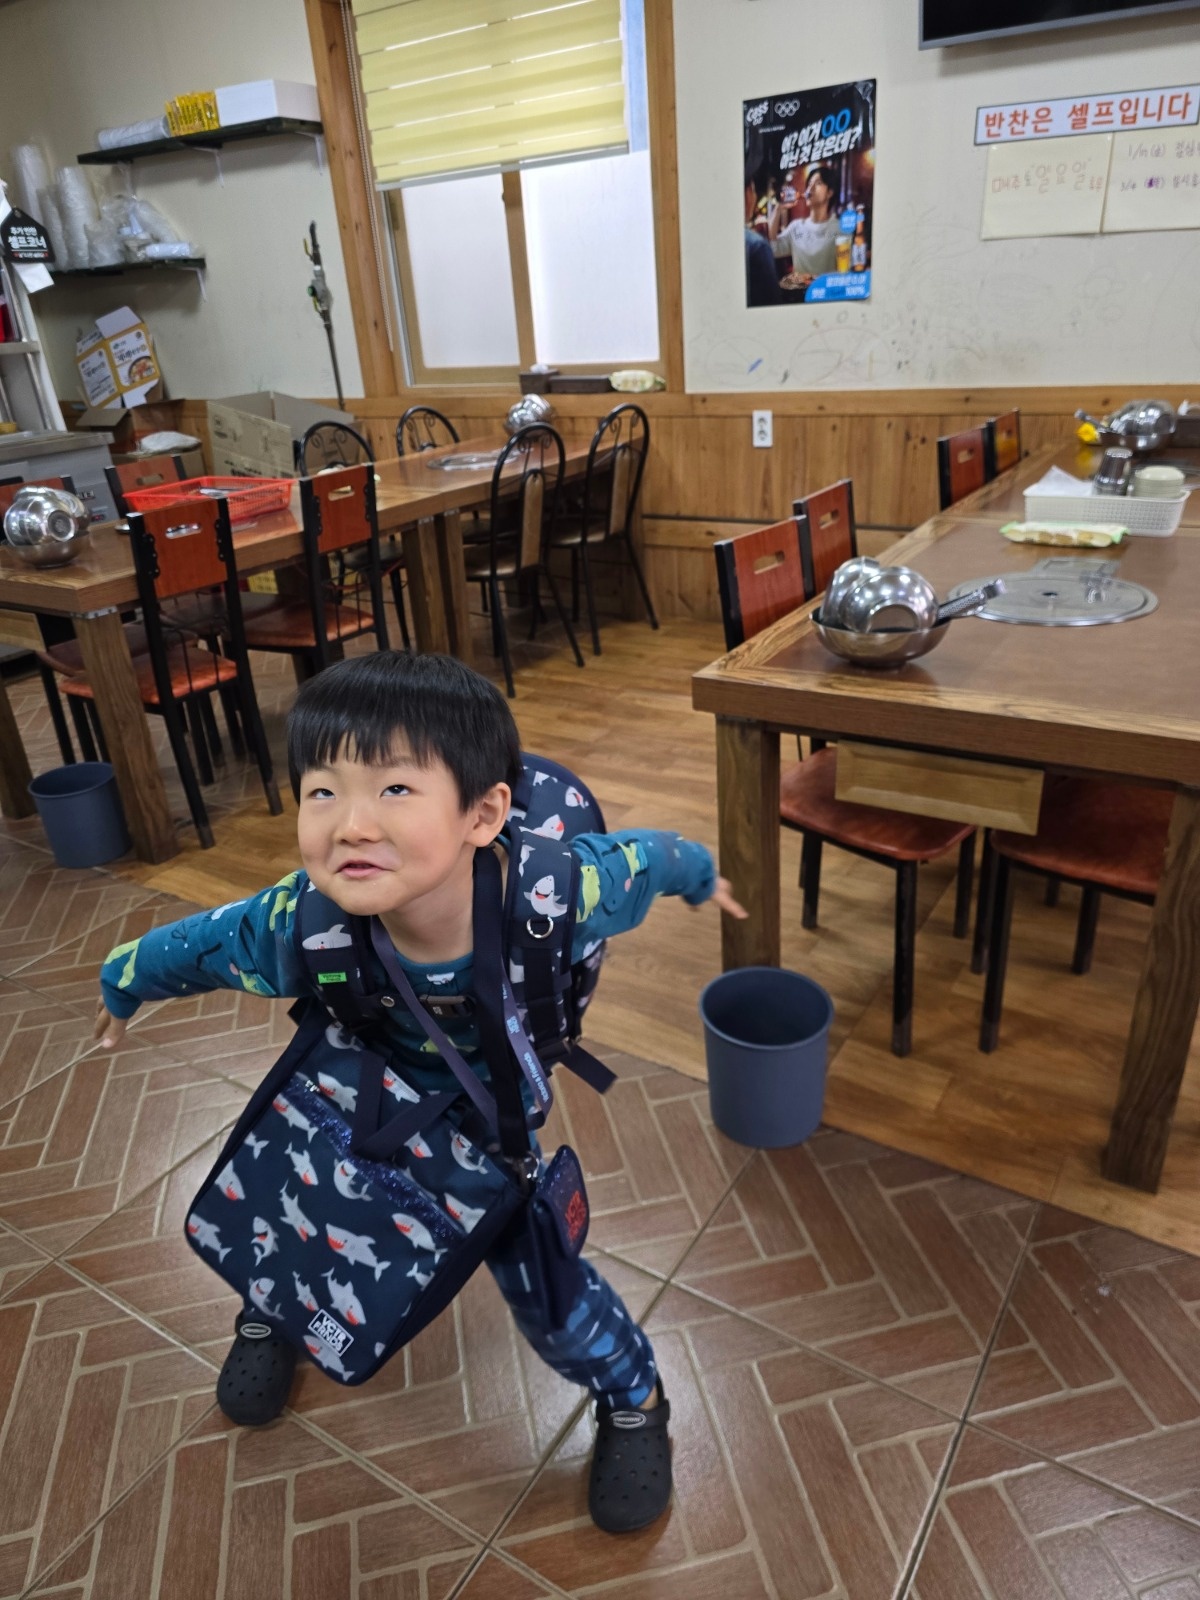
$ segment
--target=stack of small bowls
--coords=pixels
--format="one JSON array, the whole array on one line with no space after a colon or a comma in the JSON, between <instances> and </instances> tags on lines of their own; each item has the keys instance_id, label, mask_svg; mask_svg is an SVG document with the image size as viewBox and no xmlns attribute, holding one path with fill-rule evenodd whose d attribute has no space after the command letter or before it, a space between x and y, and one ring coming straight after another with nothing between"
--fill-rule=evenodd
<instances>
[{"instance_id":1,"label":"stack of small bowls","mask_svg":"<svg viewBox=\"0 0 1200 1600\"><path fill-rule=\"evenodd\" d=\"M857 557L841 565L831 578L819 611L813 615L813 627L824 646L843 659L866 667L895 667L929 652L942 640L950 622L937 622L938 596L930 583L920 574L905 567L885 567L872 557Z\"/></svg>"}]
</instances>

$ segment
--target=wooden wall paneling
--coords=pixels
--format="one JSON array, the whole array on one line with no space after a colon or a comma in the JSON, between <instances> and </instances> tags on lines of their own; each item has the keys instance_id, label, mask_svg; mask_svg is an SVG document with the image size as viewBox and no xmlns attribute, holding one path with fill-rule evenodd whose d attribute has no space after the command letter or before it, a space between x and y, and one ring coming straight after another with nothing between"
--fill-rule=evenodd
<instances>
[{"instance_id":1,"label":"wooden wall paneling","mask_svg":"<svg viewBox=\"0 0 1200 1600\"><path fill-rule=\"evenodd\" d=\"M376 232L379 225L376 194L368 178L355 115L355 65L348 53L343 7L339 0L304 0L318 94L354 327L365 392L369 396L402 394L407 386L398 348L393 359L385 294L378 262Z\"/></svg>"}]
</instances>

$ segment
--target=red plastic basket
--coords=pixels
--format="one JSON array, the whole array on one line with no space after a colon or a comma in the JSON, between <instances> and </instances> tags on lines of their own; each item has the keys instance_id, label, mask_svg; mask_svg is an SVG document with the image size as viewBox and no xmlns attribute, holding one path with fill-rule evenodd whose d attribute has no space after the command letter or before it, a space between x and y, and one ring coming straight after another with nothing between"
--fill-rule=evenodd
<instances>
[{"instance_id":1,"label":"red plastic basket","mask_svg":"<svg viewBox=\"0 0 1200 1600\"><path fill-rule=\"evenodd\" d=\"M232 525L245 524L269 513L287 510L295 480L287 479L206 476L124 492L124 498L131 511L151 510L185 500L220 497L227 499Z\"/></svg>"}]
</instances>

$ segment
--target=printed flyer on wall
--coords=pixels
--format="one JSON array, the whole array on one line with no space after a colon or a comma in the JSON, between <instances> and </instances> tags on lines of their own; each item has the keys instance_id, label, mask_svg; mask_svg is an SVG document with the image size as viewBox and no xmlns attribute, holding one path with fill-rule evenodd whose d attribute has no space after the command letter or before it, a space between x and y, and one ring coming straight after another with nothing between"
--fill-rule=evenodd
<instances>
[{"instance_id":1,"label":"printed flyer on wall","mask_svg":"<svg viewBox=\"0 0 1200 1600\"><path fill-rule=\"evenodd\" d=\"M744 101L744 139L746 292L748 306L869 299L871 289L873 196L875 157L875 79Z\"/></svg>"}]
</instances>

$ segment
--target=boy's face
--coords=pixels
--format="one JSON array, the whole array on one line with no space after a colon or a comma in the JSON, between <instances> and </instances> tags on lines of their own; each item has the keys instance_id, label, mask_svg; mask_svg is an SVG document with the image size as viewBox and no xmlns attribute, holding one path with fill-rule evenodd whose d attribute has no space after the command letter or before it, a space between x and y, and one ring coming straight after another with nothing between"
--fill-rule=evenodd
<instances>
[{"instance_id":1,"label":"boy's face","mask_svg":"<svg viewBox=\"0 0 1200 1600\"><path fill-rule=\"evenodd\" d=\"M507 785L497 784L483 799L464 813L456 780L444 762L436 758L426 767L419 766L401 744L386 765L370 765L345 758L344 750L328 767L305 772L300 787L298 842L303 864L315 886L351 915L376 916L410 907L457 881L455 874L471 861L475 849L490 844L504 823L511 797ZM464 879L469 894L470 874Z\"/></svg>"}]
</instances>

